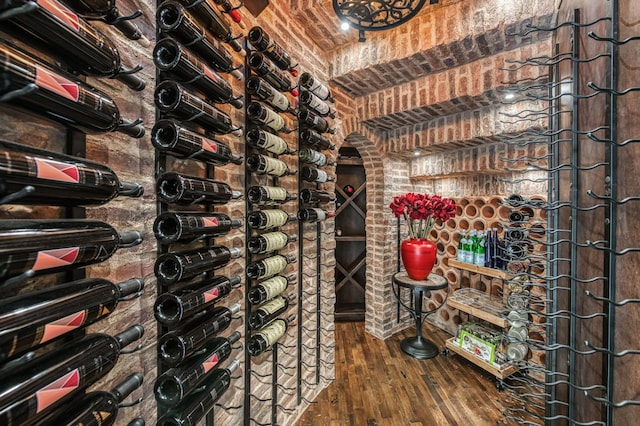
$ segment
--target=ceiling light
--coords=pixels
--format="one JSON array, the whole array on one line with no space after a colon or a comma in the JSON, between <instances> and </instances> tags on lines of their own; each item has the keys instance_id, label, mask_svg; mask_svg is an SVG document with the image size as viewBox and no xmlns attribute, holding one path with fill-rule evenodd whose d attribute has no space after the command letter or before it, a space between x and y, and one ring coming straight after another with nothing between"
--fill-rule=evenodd
<instances>
[{"instance_id":1,"label":"ceiling light","mask_svg":"<svg viewBox=\"0 0 640 426\"><path fill-rule=\"evenodd\" d=\"M421 155L421 152L417 150L415 151L414 151L413 155L416 156L416 157Z\"/></svg>"},{"instance_id":2,"label":"ceiling light","mask_svg":"<svg viewBox=\"0 0 640 426\"><path fill-rule=\"evenodd\" d=\"M504 99L507 100L513 100L515 98L515 94L511 92L509 92L505 94Z\"/></svg>"},{"instance_id":3,"label":"ceiling light","mask_svg":"<svg viewBox=\"0 0 640 426\"><path fill-rule=\"evenodd\" d=\"M341 30L345 31L349 30L350 26L348 22L344 21L343 21L340 26Z\"/></svg>"}]
</instances>

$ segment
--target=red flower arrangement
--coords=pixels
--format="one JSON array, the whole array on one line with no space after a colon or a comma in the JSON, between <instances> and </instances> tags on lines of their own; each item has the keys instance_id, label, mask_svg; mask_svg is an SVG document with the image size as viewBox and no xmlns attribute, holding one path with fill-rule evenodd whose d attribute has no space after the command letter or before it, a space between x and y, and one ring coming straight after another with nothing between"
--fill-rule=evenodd
<instances>
[{"instance_id":1,"label":"red flower arrangement","mask_svg":"<svg viewBox=\"0 0 640 426\"><path fill-rule=\"evenodd\" d=\"M397 217L403 216L407 221L410 238L417 238L426 239L437 220L444 222L456 216L456 208L455 204L452 200L437 195L410 193L395 197L389 206L393 214Z\"/></svg>"}]
</instances>

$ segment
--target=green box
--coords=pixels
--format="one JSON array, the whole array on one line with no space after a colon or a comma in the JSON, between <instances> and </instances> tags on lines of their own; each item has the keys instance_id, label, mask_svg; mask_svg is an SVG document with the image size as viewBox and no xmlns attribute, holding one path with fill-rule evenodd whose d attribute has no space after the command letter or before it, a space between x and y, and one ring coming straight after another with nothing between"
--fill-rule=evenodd
<instances>
[{"instance_id":1,"label":"green box","mask_svg":"<svg viewBox=\"0 0 640 426\"><path fill-rule=\"evenodd\" d=\"M462 329L460 334L459 341L459 346L466 351L475 355L486 362L493 364L496 352L496 344L489 342L478 337L467 330Z\"/></svg>"}]
</instances>

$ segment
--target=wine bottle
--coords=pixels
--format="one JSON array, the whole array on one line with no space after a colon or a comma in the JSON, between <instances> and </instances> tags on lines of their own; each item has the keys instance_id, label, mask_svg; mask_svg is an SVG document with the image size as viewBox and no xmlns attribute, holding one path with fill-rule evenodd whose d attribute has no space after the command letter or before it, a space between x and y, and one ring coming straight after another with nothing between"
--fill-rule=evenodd
<instances>
[{"instance_id":1,"label":"wine bottle","mask_svg":"<svg viewBox=\"0 0 640 426\"><path fill-rule=\"evenodd\" d=\"M185 11L185 8L177 1L170 0L164 2L158 6L156 13L156 20L158 28L164 33L173 36L179 40L183 45L193 49L201 58L207 61L211 67L218 71L231 74L240 81L244 75L234 66L232 56L228 50L223 46L202 27L196 22L195 18Z\"/></svg>"},{"instance_id":2,"label":"wine bottle","mask_svg":"<svg viewBox=\"0 0 640 426\"><path fill-rule=\"evenodd\" d=\"M296 220L298 218L294 215L290 215L284 211L277 209L271 209L269 210L262 210L250 212L247 218L247 222L252 229L263 230L267 230L277 228L283 226L290 221Z\"/></svg>"},{"instance_id":3,"label":"wine bottle","mask_svg":"<svg viewBox=\"0 0 640 426\"><path fill-rule=\"evenodd\" d=\"M493 253L491 230L487 229L485 236L485 243L484 264L480 266L483 266L488 267L492 267L492 263Z\"/></svg>"},{"instance_id":4,"label":"wine bottle","mask_svg":"<svg viewBox=\"0 0 640 426\"><path fill-rule=\"evenodd\" d=\"M292 64L291 58L287 51L276 42L272 38L264 29L258 26L254 26L248 33L248 39L254 48L263 53L278 67L282 70L287 71L295 78L298 74L298 70Z\"/></svg>"},{"instance_id":5,"label":"wine bottle","mask_svg":"<svg viewBox=\"0 0 640 426\"><path fill-rule=\"evenodd\" d=\"M130 19L126 19L120 16L119 10L117 9L115 0L64 0L67 4L82 16L88 19L98 19L110 25L114 26L123 34L128 38L132 40L141 40L144 46L148 46L149 42L142 34L137 26ZM138 15L142 13L138 11L134 15Z\"/></svg>"},{"instance_id":6,"label":"wine bottle","mask_svg":"<svg viewBox=\"0 0 640 426\"><path fill-rule=\"evenodd\" d=\"M130 421L127 425L128 426L145 426L145 422L144 418L139 417ZM99 426L101 425L96 425Z\"/></svg>"},{"instance_id":7,"label":"wine bottle","mask_svg":"<svg viewBox=\"0 0 640 426\"><path fill-rule=\"evenodd\" d=\"M125 71L118 51L113 41L82 18L78 16L64 5L55 0L39 2L32 12L24 13L17 13L6 21L17 27L21 32L20 36L27 34L41 42L53 54L62 59L76 71L88 75L116 78L134 90L139 91L145 89L145 81L134 74ZM7 0L0 5L0 13L27 7L26 5L32 3L28 0Z\"/></svg>"},{"instance_id":8,"label":"wine bottle","mask_svg":"<svg viewBox=\"0 0 640 426\"><path fill-rule=\"evenodd\" d=\"M249 317L248 322L250 329L257 330L263 327L275 319L281 314L287 310L290 302L290 298L284 297L282 295L278 295L259 306L258 308L252 311ZM293 300L296 296L291 295Z\"/></svg>"},{"instance_id":9,"label":"wine bottle","mask_svg":"<svg viewBox=\"0 0 640 426\"><path fill-rule=\"evenodd\" d=\"M234 8L229 0L212 0L221 7L223 11L229 15L233 21L241 25L242 28L245 28L242 22L242 16L238 10L240 6Z\"/></svg>"},{"instance_id":10,"label":"wine bottle","mask_svg":"<svg viewBox=\"0 0 640 426\"><path fill-rule=\"evenodd\" d=\"M194 55L172 38L166 37L158 42L155 47L153 53L154 62L157 68L173 80L178 81L182 84L192 87L202 92L207 98L214 102L230 104L239 110L244 104L240 97L235 97L231 85L216 72L210 68Z\"/></svg>"},{"instance_id":11,"label":"wine bottle","mask_svg":"<svg viewBox=\"0 0 640 426\"><path fill-rule=\"evenodd\" d=\"M175 367L204 347L211 342L211 338L228 327L231 322L233 314L237 313L240 309L241 305L237 303L229 307L213 307L206 310L189 321L180 329L167 333L161 337L158 343L158 355L161 361L170 367Z\"/></svg>"},{"instance_id":12,"label":"wine bottle","mask_svg":"<svg viewBox=\"0 0 640 426\"><path fill-rule=\"evenodd\" d=\"M233 133L237 133L239 129L233 126L230 116L197 96L189 92L176 81L165 80L157 85L154 96L155 103L159 110L164 114L168 114L179 119L192 122L200 125L207 131L223 134Z\"/></svg>"},{"instance_id":13,"label":"wine bottle","mask_svg":"<svg viewBox=\"0 0 640 426\"><path fill-rule=\"evenodd\" d=\"M90 325L113 312L122 298L138 293L144 288L143 279L135 278L116 284L101 278L93 278L75 281L42 290L4 299L0 305L0 363L19 355L40 345L54 340L76 329Z\"/></svg>"},{"instance_id":14,"label":"wine bottle","mask_svg":"<svg viewBox=\"0 0 640 426\"><path fill-rule=\"evenodd\" d=\"M164 153L169 153L178 158L188 158L206 162L215 165L225 165L229 163L238 164L242 164L243 156L234 155L230 147L226 144L193 131L182 126L177 121L169 119L163 119L157 121L152 130L151 139L152 143L157 150Z\"/></svg>"},{"instance_id":15,"label":"wine bottle","mask_svg":"<svg viewBox=\"0 0 640 426\"><path fill-rule=\"evenodd\" d=\"M169 426L197 426L208 412L213 408L216 402L227 390L230 386L231 382L231 374L237 369L240 364L239 360L234 360L227 369L219 368L213 371L210 376L205 380L201 391L193 393L176 407L165 414L158 421L158 425Z\"/></svg>"},{"instance_id":16,"label":"wine bottle","mask_svg":"<svg viewBox=\"0 0 640 426\"><path fill-rule=\"evenodd\" d=\"M305 129L300 132L300 140L310 146L316 149L321 150L329 149L330 150L335 150L335 145L333 145L329 139L313 130L309 129Z\"/></svg>"},{"instance_id":17,"label":"wine bottle","mask_svg":"<svg viewBox=\"0 0 640 426\"><path fill-rule=\"evenodd\" d=\"M306 181L310 182L314 182L323 183L329 181L334 181L335 179L334 177L330 176L323 170L306 166L303 166L301 173L301 178Z\"/></svg>"},{"instance_id":18,"label":"wine bottle","mask_svg":"<svg viewBox=\"0 0 640 426\"><path fill-rule=\"evenodd\" d=\"M210 247L179 252L174 252L161 254L156 260L154 270L156 276L162 285L171 285L181 281L187 280L205 272L211 271L223 267L232 259L239 258L242 254L241 250L236 248L230 249L224 246L210 246Z\"/></svg>"},{"instance_id":19,"label":"wine bottle","mask_svg":"<svg viewBox=\"0 0 640 426\"><path fill-rule=\"evenodd\" d=\"M232 219L227 215L223 213L205 212L200 213L184 212L163 212L156 219L153 226L155 236L159 242L165 244L177 242L188 242L207 237L215 237L227 234L230 230L239 228L243 225L243 221L238 219Z\"/></svg>"},{"instance_id":20,"label":"wine bottle","mask_svg":"<svg viewBox=\"0 0 640 426\"><path fill-rule=\"evenodd\" d=\"M252 154L247 159L246 163L248 170L254 173L261 174L266 174L278 177L295 174L298 170L293 170L288 168L287 164L280 160L259 154Z\"/></svg>"},{"instance_id":21,"label":"wine bottle","mask_svg":"<svg viewBox=\"0 0 640 426\"><path fill-rule=\"evenodd\" d=\"M208 31L221 41L231 46L234 51L245 54L242 46L232 32L230 24L226 18L214 7L208 1L196 0L179 0L182 5L201 23L205 26Z\"/></svg>"},{"instance_id":22,"label":"wine bottle","mask_svg":"<svg viewBox=\"0 0 640 426\"><path fill-rule=\"evenodd\" d=\"M527 203L525 199L522 195L518 194L512 194L507 197L505 201L511 206L514 207L519 207Z\"/></svg>"},{"instance_id":23,"label":"wine bottle","mask_svg":"<svg viewBox=\"0 0 640 426\"><path fill-rule=\"evenodd\" d=\"M247 294L249 302L253 305L258 305L279 295L286 290L290 282L294 281L296 277L295 272L286 276L278 275L261 282L249 290Z\"/></svg>"},{"instance_id":24,"label":"wine bottle","mask_svg":"<svg viewBox=\"0 0 640 426\"><path fill-rule=\"evenodd\" d=\"M0 87L0 100L11 103L34 113L75 128L86 133L101 133L113 131L119 131L136 138L144 136L144 127L137 122L131 122L121 119L117 105L109 96L95 88L17 48L3 41L0 44L0 72L3 76L3 81Z\"/></svg>"},{"instance_id":25,"label":"wine bottle","mask_svg":"<svg viewBox=\"0 0 640 426\"><path fill-rule=\"evenodd\" d=\"M281 338L285 335L289 326L296 317L292 315L285 319L276 319L254 334L249 340L247 344L247 349L252 356L257 356L261 354L276 343Z\"/></svg>"},{"instance_id":26,"label":"wine bottle","mask_svg":"<svg viewBox=\"0 0 640 426\"><path fill-rule=\"evenodd\" d=\"M272 153L278 155L295 153L295 151L290 149L286 142L280 137L257 128L251 128L246 135L246 142L251 145Z\"/></svg>"},{"instance_id":27,"label":"wine bottle","mask_svg":"<svg viewBox=\"0 0 640 426\"><path fill-rule=\"evenodd\" d=\"M174 326L182 321L214 303L229 294L235 286L241 282L241 278L237 276L228 277L224 276L217 276L212 278L206 278L195 285L191 285L188 287L172 293L164 293L158 296L154 305L154 312L156 320L160 323L167 326Z\"/></svg>"},{"instance_id":28,"label":"wine bottle","mask_svg":"<svg viewBox=\"0 0 640 426\"><path fill-rule=\"evenodd\" d=\"M289 99L285 95L274 88L265 80L257 76L253 75L246 80L246 87L247 93L258 98L279 111L280 112L288 112L293 113Z\"/></svg>"},{"instance_id":29,"label":"wine bottle","mask_svg":"<svg viewBox=\"0 0 640 426\"><path fill-rule=\"evenodd\" d=\"M301 221L310 223L323 221L329 218L334 217L335 213L331 212L318 208L307 208L298 210L298 219Z\"/></svg>"},{"instance_id":30,"label":"wine bottle","mask_svg":"<svg viewBox=\"0 0 640 426\"><path fill-rule=\"evenodd\" d=\"M250 253L255 254L265 253L279 250L285 247L290 242L297 241L297 235L288 235L279 231L266 233L250 238L247 244Z\"/></svg>"},{"instance_id":31,"label":"wine bottle","mask_svg":"<svg viewBox=\"0 0 640 426\"><path fill-rule=\"evenodd\" d=\"M0 197L21 192L24 195L12 201L22 204L38 204L67 206L104 204L119 195L135 197L142 196L144 189L140 184L121 181L111 169L103 165L82 158L74 157L0 140ZM28 186L31 190L25 191Z\"/></svg>"},{"instance_id":32,"label":"wine bottle","mask_svg":"<svg viewBox=\"0 0 640 426\"><path fill-rule=\"evenodd\" d=\"M310 92L317 96L320 100L332 102L335 102L330 89L325 85L319 81L313 76L309 73L306 72L301 74L299 81L300 86Z\"/></svg>"},{"instance_id":33,"label":"wine bottle","mask_svg":"<svg viewBox=\"0 0 640 426\"><path fill-rule=\"evenodd\" d=\"M183 175L173 172L167 172L160 176L157 181L156 187L158 196L163 202L176 204L189 205L198 203L225 204L230 200L239 198L243 195L237 191L233 191L229 185L223 182Z\"/></svg>"},{"instance_id":34,"label":"wine bottle","mask_svg":"<svg viewBox=\"0 0 640 426\"><path fill-rule=\"evenodd\" d=\"M111 226L103 222L91 220L67 219L57 219L53 220L0 220L0 251L2 258L0 265L0 281L26 273L29 277L34 274L51 273L85 266L101 262L112 256L118 248L135 246L143 240L139 231L128 231L119 233Z\"/></svg>"},{"instance_id":35,"label":"wine bottle","mask_svg":"<svg viewBox=\"0 0 640 426\"><path fill-rule=\"evenodd\" d=\"M102 391L96 391L88 393L83 397L63 405L53 412L52 415L46 417L42 423L59 426L109 426L114 424L117 418L120 405L128 395L141 386L143 382L143 375L139 373L134 373L128 377L114 388L108 392Z\"/></svg>"},{"instance_id":36,"label":"wine bottle","mask_svg":"<svg viewBox=\"0 0 640 426\"><path fill-rule=\"evenodd\" d=\"M529 239L528 232L528 230L519 228L506 228L505 234L505 238L509 241L517 242L518 241L525 241Z\"/></svg>"},{"instance_id":37,"label":"wine bottle","mask_svg":"<svg viewBox=\"0 0 640 426\"><path fill-rule=\"evenodd\" d=\"M0 382L0 424L9 426L28 425L34 424L61 404L77 396L81 390L91 385L108 373L116 363L123 348L142 337L144 330L142 326L136 325L115 336L104 334L90 334L70 345L66 345L39 357L33 359Z\"/></svg>"},{"instance_id":38,"label":"wine bottle","mask_svg":"<svg viewBox=\"0 0 640 426\"><path fill-rule=\"evenodd\" d=\"M467 256L466 251L467 243L466 234L464 230L462 230L460 234L460 238L457 249L457 260L462 262L466 262Z\"/></svg>"},{"instance_id":39,"label":"wine bottle","mask_svg":"<svg viewBox=\"0 0 640 426\"><path fill-rule=\"evenodd\" d=\"M292 84L288 76L283 72L275 67L269 60L269 59L259 52L252 52L249 56L248 63L252 70L268 82L275 88L283 92L289 92L294 96L298 97L298 91Z\"/></svg>"},{"instance_id":40,"label":"wine bottle","mask_svg":"<svg viewBox=\"0 0 640 426\"><path fill-rule=\"evenodd\" d=\"M183 367L170 369L158 377L155 382L154 389L155 398L158 403L168 407L175 407L188 396L196 391L199 386L212 375L220 369L213 369L224 361L231 355L232 349L232 344L239 340L241 336L240 332L236 331L228 337L217 337L212 339L203 351L202 355L194 357L188 364Z\"/></svg>"},{"instance_id":41,"label":"wine bottle","mask_svg":"<svg viewBox=\"0 0 640 426\"><path fill-rule=\"evenodd\" d=\"M318 114L322 116L328 116L333 119L337 118L336 117L336 109L326 103L309 91L305 90L300 92L299 100L300 98L300 104L305 106Z\"/></svg>"},{"instance_id":42,"label":"wine bottle","mask_svg":"<svg viewBox=\"0 0 640 426\"><path fill-rule=\"evenodd\" d=\"M328 121L324 118L314 113L308 109L301 109L298 114L301 126L303 125L309 128L316 130L321 133L328 133L332 134L335 133L335 129L331 127Z\"/></svg>"},{"instance_id":43,"label":"wine bottle","mask_svg":"<svg viewBox=\"0 0 640 426\"><path fill-rule=\"evenodd\" d=\"M249 120L256 124L265 126L276 132L292 133L292 130L286 124L285 120L277 113L265 106L257 102L252 102L248 105L247 112Z\"/></svg>"},{"instance_id":44,"label":"wine bottle","mask_svg":"<svg viewBox=\"0 0 640 426\"><path fill-rule=\"evenodd\" d=\"M288 192L283 188L271 186L251 186L247 192L247 198L252 204L259 205L272 205L281 204L296 198L296 195Z\"/></svg>"},{"instance_id":45,"label":"wine bottle","mask_svg":"<svg viewBox=\"0 0 640 426\"><path fill-rule=\"evenodd\" d=\"M313 164L319 167L322 167L328 165L332 165L336 163L332 161L329 161L326 155L318 151L308 148L302 148L299 152L299 159L303 162L309 164Z\"/></svg>"},{"instance_id":46,"label":"wine bottle","mask_svg":"<svg viewBox=\"0 0 640 426\"><path fill-rule=\"evenodd\" d=\"M288 255L282 255L278 254L273 256L250 263L246 266L247 276L251 279L256 279L269 278L282 272L286 268L288 264L293 263L297 261L296 256L292 254Z\"/></svg>"},{"instance_id":47,"label":"wine bottle","mask_svg":"<svg viewBox=\"0 0 640 426\"><path fill-rule=\"evenodd\" d=\"M323 203L335 201L335 195L330 193L313 189L303 189L300 193L300 199L302 203L310 204L314 204L322 202Z\"/></svg>"}]
</instances>

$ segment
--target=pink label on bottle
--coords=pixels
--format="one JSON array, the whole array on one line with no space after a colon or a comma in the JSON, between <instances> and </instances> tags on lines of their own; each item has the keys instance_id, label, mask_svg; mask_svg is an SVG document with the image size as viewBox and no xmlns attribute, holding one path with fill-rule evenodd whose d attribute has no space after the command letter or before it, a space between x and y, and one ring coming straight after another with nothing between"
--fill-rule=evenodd
<instances>
[{"instance_id":1,"label":"pink label on bottle","mask_svg":"<svg viewBox=\"0 0 640 426\"><path fill-rule=\"evenodd\" d=\"M215 153L219 152L218 151L218 147L217 143L208 141L203 139L202 142L202 149L208 151Z\"/></svg>"},{"instance_id":2,"label":"pink label on bottle","mask_svg":"<svg viewBox=\"0 0 640 426\"><path fill-rule=\"evenodd\" d=\"M37 403L36 408L36 413L39 413L59 400L79 387L80 383L80 374L77 368L70 372L35 393Z\"/></svg>"},{"instance_id":3,"label":"pink label on bottle","mask_svg":"<svg viewBox=\"0 0 640 426\"><path fill-rule=\"evenodd\" d=\"M86 311L81 311L67 316L44 326L44 331L40 343L43 343L53 339L82 326L86 317Z\"/></svg>"},{"instance_id":4,"label":"pink label on bottle","mask_svg":"<svg viewBox=\"0 0 640 426\"><path fill-rule=\"evenodd\" d=\"M70 247L72 248L57 249L41 251L37 253L35 261L31 269L35 271L71 265L77 260L80 249L77 247Z\"/></svg>"},{"instance_id":5,"label":"pink label on bottle","mask_svg":"<svg viewBox=\"0 0 640 426\"><path fill-rule=\"evenodd\" d=\"M219 225L217 217L204 217L203 220L203 226L208 227L216 227Z\"/></svg>"},{"instance_id":6,"label":"pink label on bottle","mask_svg":"<svg viewBox=\"0 0 640 426\"><path fill-rule=\"evenodd\" d=\"M36 174L38 178L67 182L78 183L79 181L79 171L76 166L54 161L36 158L35 160L36 166Z\"/></svg>"},{"instance_id":7,"label":"pink label on bottle","mask_svg":"<svg viewBox=\"0 0 640 426\"><path fill-rule=\"evenodd\" d=\"M48 90L73 101L77 102L79 97L79 88L77 84L63 77L41 67L36 64L36 74L35 83L40 87Z\"/></svg>"},{"instance_id":8,"label":"pink label on bottle","mask_svg":"<svg viewBox=\"0 0 640 426\"><path fill-rule=\"evenodd\" d=\"M36 2L44 9L48 11L60 20L64 22L68 26L72 28L76 31L80 30L79 29L79 19L77 15L57 1L55 0L40 0Z\"/></svg>"},{"instance_id":9,"label":"pink label on bottle","mask_svg":"<svg viewBox=\"0 0 640 426\"><path fill-rule=\"evenodd\" d=\"M206 303L207 303L218 298L219 296L219 290L218 288L214 288L214 289L203 293L203 296Z\"/></svg>"},{"instance_id":10,"label":"pink label on bottle","mask_svg":"<svg viewBox=\"0 0 640 426\"><path fill-rule=\"evenodd\" d=\"M210 371L212 369L218 364L219 360L218 354L217 353L205 360L202 365L205 372L206 373Z\"/></svg>"},{"instance_id":11,"label":"pink label on bottle","mask_svg":"<svg viewBox=\"0 0 640 426\"><path fill-rule=\"evenodd\" d=\"M206 66L202 68L205 75L214 81L218 81L219 79L219 77L207 67Z\"/></svg>"}]
</instances>

